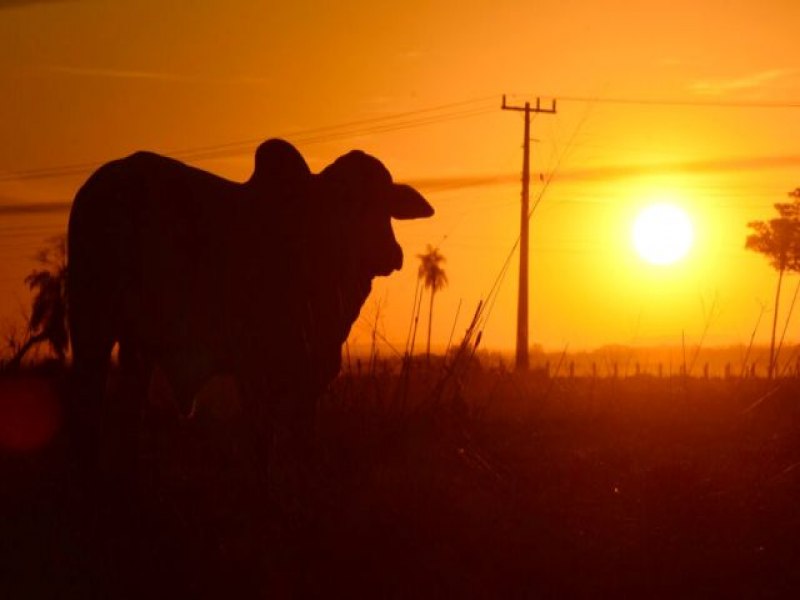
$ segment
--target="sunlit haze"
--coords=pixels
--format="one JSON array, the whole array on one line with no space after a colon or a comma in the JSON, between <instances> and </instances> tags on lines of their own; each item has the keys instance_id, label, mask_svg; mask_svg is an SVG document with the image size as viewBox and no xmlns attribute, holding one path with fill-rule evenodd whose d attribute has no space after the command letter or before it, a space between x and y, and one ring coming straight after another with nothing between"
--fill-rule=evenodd
<instances>
[{"instance_id":1,"label":"sunlit haze","mask_svg":"<svg viewBox=\"0 0 800 600\"><path fill-rule=\"evenodd\" d=\"M430 220L394 223L406 259L402 271L377 280L350 337L350 348L368 347L376 330L382 355L403 351L408 334L420 255L428 244L440 248L449 284L437 294L431 344L436 352L463 334L479 301L498 283L499 289L481 343L488 349L511 350L515 340L523 123L521 113L500 110L502 94L513 104L557 100L557 113L533 116L531 132L530 343L549 349L591 349L608 344L667 345L697 342L706 330L705 345L747 344L762 307L773 299L775 273L763 257L744 248L748 222L773 218L773 204L800 185L800 69L797 39L800 3L790 0L745 1L697 0L539 2L468 0L455 9L449 2L262 2L245 0L192 2L0 1L0 212L0 323L19 322L31 299L23 281L46 238L65 232L69 204L80 186L98 164L145 148L241 182L249 177L258 143L279 135L296 144L316 172L350 149L360 148L382 159L397 181L415 185L437 210ZM688 243L681 224L670 229L664 249L649 248L654 230L632 223L667 191L688 217L695 242ZM800 340L800 322L788 327L787 343ZM766 324L756 331L756 344L770 340ZM718 308L710 323L707 308L713 300ZM784 285L787 304L795 284Z\"/></svg>"}]
</instances>

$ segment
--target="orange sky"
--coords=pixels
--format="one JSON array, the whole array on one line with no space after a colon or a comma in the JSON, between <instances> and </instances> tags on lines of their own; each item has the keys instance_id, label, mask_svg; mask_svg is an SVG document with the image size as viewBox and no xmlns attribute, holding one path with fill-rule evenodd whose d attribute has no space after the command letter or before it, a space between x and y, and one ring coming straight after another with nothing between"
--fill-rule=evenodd
<instances>
[{"instance_id":1,"label":"orange sky","mask_svg":"<svg viewBox=\"0 0 800 600\"><path fill-rule=\"evenodd\" d=\"M517 104L539 96L559 98L558 113L533 119L533 173L555 174L531 222L531 342L550 348L590 348L609 343L666 344L697 343L710 317L706 344L747 343L763 303L770 305L775 277L764 259L743 249L747 221L772 217L772 205L800 184L800 108L765 108L763 104L800 104L800 73L796 26L800 21L800 4L792 0L520 1L408 2L392 6L371 2L274 2L197 0L193 3L0 0L0 195L0 319L14 320L28 299L21 282L44 238L64 230L67 211L25 212L19 206L45 202L67 203L94 165L141 148L172 153L193 164L238 180L248 177L257 140L279 135L297 143L316 171L350 148L361 148L383 159L398 180L416 183L438 210L435 219L395 225L407 257L404 271L378 283L353 332L353 342L366 344L378 303L382 304L379 330L398 348L404 345L416 277L416 255L427 243L440 244L451 285L437 297L434 344L446 344L460 299L464 304L456 331L462 333L470 313L492 285L518 234L522 116L499 110L502 93ZM629 228L638 208L666 195L683 206L694 220L697 243L685 261L670 267L648 266L632 252ZM484 333L487 347L508 349L514 345L516 255ZM615 103L611 99L656 101L651 103ZM800 340L800 318L789 333ZM765 318L758 340L769 339ZM51 167L78 166L55 173Z\"/></svg>"}]
</instances>

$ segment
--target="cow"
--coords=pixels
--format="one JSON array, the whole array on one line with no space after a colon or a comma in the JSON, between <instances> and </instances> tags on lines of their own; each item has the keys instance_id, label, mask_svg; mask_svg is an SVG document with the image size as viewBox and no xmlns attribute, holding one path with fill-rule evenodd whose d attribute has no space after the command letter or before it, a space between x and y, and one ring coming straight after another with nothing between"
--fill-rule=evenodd
<instances>
[{"instance_id":1,"label":"cow","mask_svg":"<svg viewBox=\"0 0 800 600\"><path fill-rule=\"evenodd\" d=\"M192 416L196 392L214 375L233 375L248 397L268 408L269 418L280 418L279 412L307 412L338 372L341 364L341 348L371 289L372 279L402 268L403 254L393 234L391 220L431 217L434 209L415 188L396 183L380 160L359 150L345 154L318 173L312 173L301 154L285 140L266 140L256 151L254 173L246 183L234 182L155 153L139 152L101 166L80 188L73 202L68 225L68 315L79 414L90 429L98 429L111 351L117 343L122 384L139 403L146 395L152 371L158 367L169 383L182 414Z\"/></svg>"}]
</instances>

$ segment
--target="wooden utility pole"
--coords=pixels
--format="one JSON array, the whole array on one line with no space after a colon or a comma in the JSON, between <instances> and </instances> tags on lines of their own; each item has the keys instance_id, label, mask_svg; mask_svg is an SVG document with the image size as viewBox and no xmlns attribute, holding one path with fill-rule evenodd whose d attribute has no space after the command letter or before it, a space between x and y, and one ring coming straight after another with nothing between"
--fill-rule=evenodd
<instances>
[{"instance_id":1,"label":"wooden utility pole","mask_svg":"<svg viewBox=\"0 0 800 600\"><path fill-rule=\"evenodd\" d=\"M543 108L537 96L535 107L531 107L530 103L526 102L524 107L510 106L506 103L506 96L503 94L501 110L524 111L524 131L521 206L520 235L519 245L520 257L518 301L516 351L515 368L519 371L529 369L528 322L528 287L529 225L530 211L529 204L530 122L530 113L556 113L556 103L554 99L549 108Z\"/></svg>"}]
</instances>

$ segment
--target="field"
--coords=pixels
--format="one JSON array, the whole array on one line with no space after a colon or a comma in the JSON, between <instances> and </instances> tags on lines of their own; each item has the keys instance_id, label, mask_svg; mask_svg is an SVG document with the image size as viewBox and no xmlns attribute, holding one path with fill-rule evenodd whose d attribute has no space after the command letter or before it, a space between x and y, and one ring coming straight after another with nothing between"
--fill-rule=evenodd
<instances>
[{"instance_id":1,"label":"field","mask_svg":"<svg viewBox=\"0 0 800 600\"><path fill-rule=\"evenodd\" d=\"M6 449L1 456L0 571L6 598L94 597L394 597L796 597L800 586L800 381L677 377L557 378L473 369L459 386L436 387L442 374L414 371L408 383L378 368L373 374L340 376L318 411L315 439L299 457L264 451L239 409L230 382L218 380L204 391L196 420L179 421L152 407L145 420L135 474L123 484L88 482L70 464L63 430L40 449ZM16 419L24 425L46 414L57 415L63 372L2 379L2 390L52 390L51 402ZM6 418L16 410L6 392L2 409ZM4 444L20 440L4 428Z\"/></svg>"}]
</instances>

